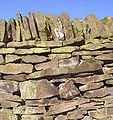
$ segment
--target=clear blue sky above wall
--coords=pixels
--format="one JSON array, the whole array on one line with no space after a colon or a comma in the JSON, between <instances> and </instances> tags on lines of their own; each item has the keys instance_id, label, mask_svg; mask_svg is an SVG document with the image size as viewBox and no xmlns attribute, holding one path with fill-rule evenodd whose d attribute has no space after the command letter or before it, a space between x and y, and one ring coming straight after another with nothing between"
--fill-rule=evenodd
<instances>
[{"instance_id":1,"label":"clear blue sky above wall","mask_svg":"<svg viewBox=\"0 0 113 120\"><path fill-rule=\"evenodd\" d=\"M21 12L22 16L27 16L28 12L32 12L37 11L44 13L45 15L48 14L53 13L57 15L59 15L64 12L70 13L69 14L72 21L75 18L80 18L84 19L85 18L87 14L94 14L100 19L104 18L106 16L113 16L113 0L1 0L0 3L0 19L4 19L9 20L7 19L13 18L17 19L16 14Z\"/></svg>"}]
</instances>

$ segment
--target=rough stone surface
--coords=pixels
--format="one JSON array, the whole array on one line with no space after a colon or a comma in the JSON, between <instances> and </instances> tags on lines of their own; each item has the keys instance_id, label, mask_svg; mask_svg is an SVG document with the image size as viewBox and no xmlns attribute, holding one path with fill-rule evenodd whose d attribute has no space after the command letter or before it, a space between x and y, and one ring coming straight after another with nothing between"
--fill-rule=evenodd
<instances>
[{"instance_id":1,"label":"rough stone surface","mask_svg":"<svg viewBox=\"0 0 113 120\"><path fill-rule=\"evenodd\" d=\"M5 60L6 63L15 62L19 61L19 59L20 61L22 57L17 55L6 55Z\"/></svg>"},{"instance_id":2,"label":"rough stone surface","mask_svg":"<svg viewBox=\"0 0 113 120\"><path fill-rule=\"evenodd\" d=\"M95 59L102 60L113 60L113 53L108 53L110 54L103 54L95 57Z\"/></svg>"},{"instance_id":3,"label":"rough stone surface","mask_svg":"<svg viewBox=\"0 0 113 120\"><path fill-rule=\"evenodd\" d=\"M47 58L43 56L33 55L26 55L28 56L24 56L22 57L22 61L24 61L26 63L39 63L43 62L47 60Z\"/></svg>"},{"instance_id":4,"label":"rough stone surface","mask_svg":"<svg viewBox=\"0 0 113 120\"><path fill-rule=\"evenodd\" d=\"M46 98L58 95L58 91L57 87L56 87L47 80L45 79L43 79L39 81L26 81L22 83L20 83L20 85L21 97L25 99L37 99Z\"/></svg>"},{"instance_id":5,"label":"rough stone surface","mask_svg":"<svg viewBox=\"0 0 113 120\"><path fill-rule=\"evenodd\" d=\"M11 64L1 65L0 66L0 73L9 74L13 74L26 73L31 73L33 69L33 66L30 64L21 64L9 63Z\"/></svg>"},{"instance_id":6,"label":"rough stone surface","mask_svg":"<svg viewBox=\"0 0 113 120\"><path fill-rule=\"evenodd\" d=\"M68 99L72 98L80 93L77 87L75 86L73 81L69 80L70 81L66 81L66 82L59 85L59 92L60 98Z\"/></svg>"}]
</instances>

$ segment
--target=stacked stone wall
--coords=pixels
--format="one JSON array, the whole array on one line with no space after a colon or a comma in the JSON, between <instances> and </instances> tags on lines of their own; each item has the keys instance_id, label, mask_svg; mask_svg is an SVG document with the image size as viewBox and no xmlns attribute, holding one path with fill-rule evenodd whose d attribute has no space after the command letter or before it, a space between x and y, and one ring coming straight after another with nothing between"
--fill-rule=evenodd
<instances>
[{"instance_id":1,"label":"stacked stone wall","mask_svg":"<svg viewBox=\"0 0 113 120\"><path fill-rule=\"evenodd\" d=\"M7 22L4 20L0 20L0 120L113 120L113 18L109 16L105 17L104 19L100 20L94 15L89 15L83 20L79 18L75 18L74 20L70 21L70 16L66 13L62 13L59 17L53 14L49 14L45 16L43 13L37 12L33 13L29 12L27 17L17 13L18 20L11 19Z\"/></svg>"}]
</instances>

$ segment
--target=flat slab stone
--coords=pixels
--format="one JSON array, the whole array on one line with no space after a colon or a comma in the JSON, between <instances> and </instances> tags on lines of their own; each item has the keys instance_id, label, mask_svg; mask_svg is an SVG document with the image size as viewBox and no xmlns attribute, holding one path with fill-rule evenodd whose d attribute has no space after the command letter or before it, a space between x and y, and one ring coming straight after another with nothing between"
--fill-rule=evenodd
<instances>
[{"instance_id":1,"label":"flat slab stone","mask_svg":"<svg viewBox=\"0 0 113 120\"><path fill-rule=\"evenodd\" d=\"M52 84L47 80L45 79L44 79L37 81L33 81L31 80L20 83L20 87L21 97L24 99L37 99L46 98L58 95L58 88Z\"/></svg>"},{"instance_id":2,"label":"flat slab stone","mask_svg":"<svg viewBox=\"0 0 113 120\"><path fill-rule=\"evenodd\" d=\"M22 118L21 120L39 120L43 118L43 116L41 115L22 115L21 119Z\"/></svg>"},{"instance_id":3,"label":"flat slab stone","mask_svg":"<svg viewBox=\"0 0 113 120\"><path fill-rule=\"evenodd\" d=\"M47 60L47 57L36 55L27 55L22 57L22 61L26 63L39 63L43 62Z\"/></svg>"},{"instance_id":4,"label":"flat slab stone","mask_svg":"<svg viewBox=\"0 0 113 120\"><path fill-rule=\"evenodd\" d=\"M95 59L102 60L113 60L113 53L108 53L110 54L103 54L95 57Z\"/></svg>"},{"instance_id":5,"label":"flat slab stone","mask_svg":"<svg viewBox=\"0 0 113 120\"><path fill-rule=\"evenodd\" d=\"M19 74L17 75L6 75L2 77L6 80L8 80L21 81L25 81L27 76L26 74Z\"/></svg>"},{"instance_id":6,"label":"flat slab stone","mask_svg":"<svg viewBox=\"0 0 113 120\"><path fill-rule=\"evenodd\" d=\"M9 74L13 74L26 73L31 73L33 69L33 65L29 64L21 64L9 63L11 64L1 65L0 66L0 73Z\"/></svg>"},{"instance_id":7,"label":"flat slab stone","mask_svg":"<svg viewBox=\"0 0 113 120\"><path fill-rule=\"evenodd\" d=\"M17 55L6 55L5 60L6 63L15 62L19 61L19 59L20 61L22 57Z\"/></svg>"},{"instance_id":8,"label":"flat slab stone","mask_svg":"<svg viewBox=\"0 0 113 120\"><path fill-rule=\"evenodd\" d=\"M15 48L0 48L0 54L6 54L15 53Z\"/></svg>"},{"instance_id":9,"label":"flat slab stone","mask_svg":"<svg viewBox=\"0 0 113 120\"><path fill-rule=\"evenodd\" d=\"M27 54L40 53L49 53L50 51L50 49L46 48L32 48L28 49L18 49L15 51L15 55L16 54L22 55Z\"/></svg>"}]
</instances>

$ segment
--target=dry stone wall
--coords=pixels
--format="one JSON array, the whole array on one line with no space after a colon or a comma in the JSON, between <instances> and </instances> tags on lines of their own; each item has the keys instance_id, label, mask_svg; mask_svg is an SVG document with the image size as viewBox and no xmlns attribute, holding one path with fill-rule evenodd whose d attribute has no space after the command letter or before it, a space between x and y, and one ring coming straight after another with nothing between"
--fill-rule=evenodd
<instances>
[{"instance_id":1,"label":"dry stone wall","mask_svg":"<svg viewBox=\"0 0 113 120\"><path fill-rule=\"evenodd\" d=\"M52 14L45 15L39 12L32 13L28 12L28 17L17 14L19 20L10 19L7 23L5 20L0 20L0 120L113 120L113 18L109 16L105 17L104 19L100 20L94 15L89 15L83 20L79 18L75 18L71 23L68 13L63 13L59 16Z\"/></svg>"}]
</instances>

